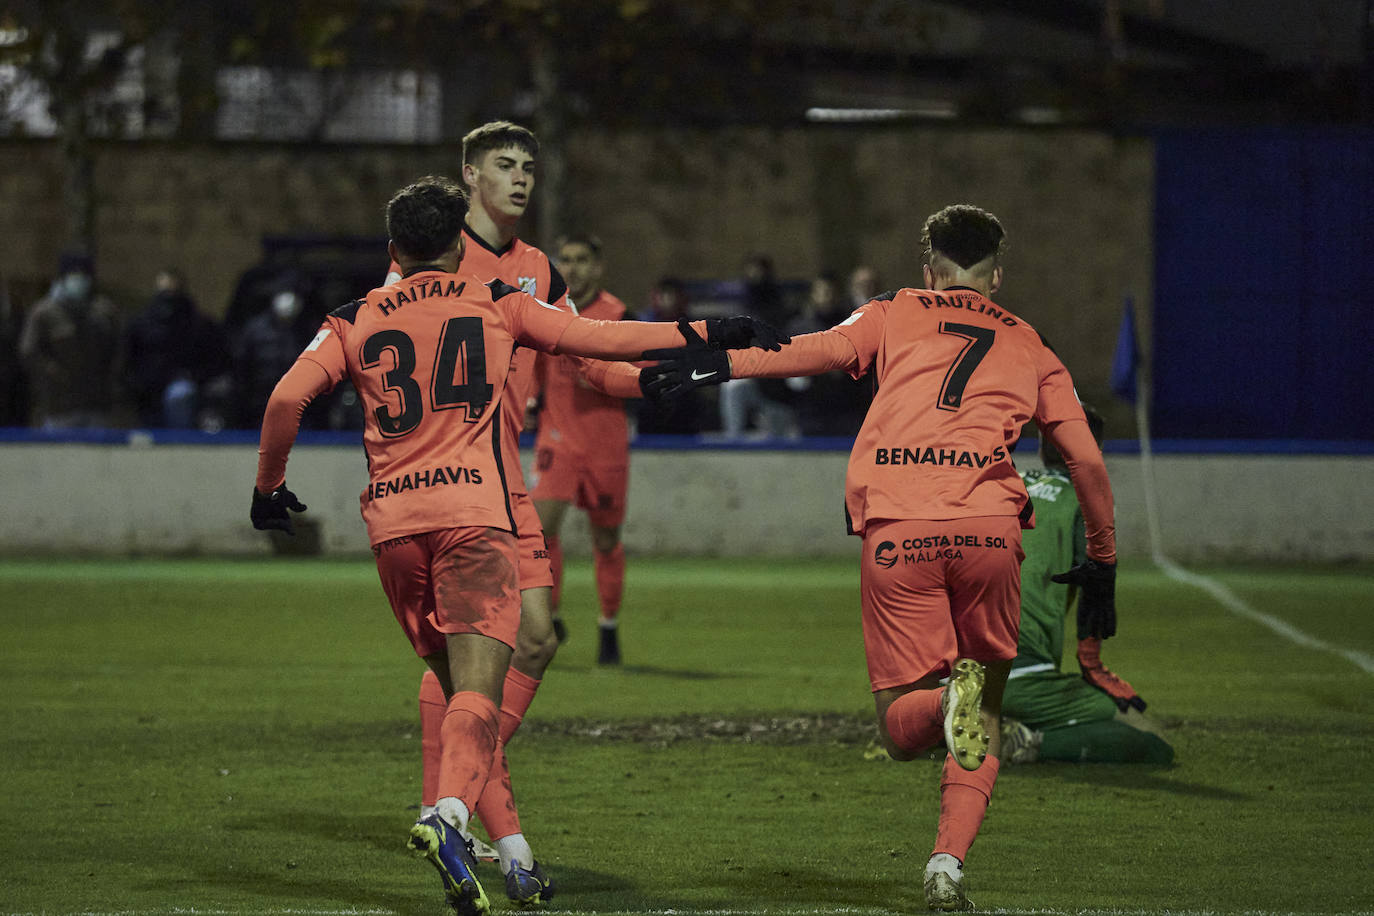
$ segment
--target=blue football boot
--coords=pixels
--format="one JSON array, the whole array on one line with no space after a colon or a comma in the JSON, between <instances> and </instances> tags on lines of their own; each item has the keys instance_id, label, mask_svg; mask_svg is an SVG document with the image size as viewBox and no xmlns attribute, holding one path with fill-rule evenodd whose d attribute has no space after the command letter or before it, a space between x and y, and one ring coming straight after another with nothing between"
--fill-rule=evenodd
<instances>
[{"instance_id":1,"label":"blue football boot","mask_svg":"<svg viewBox=\"0 0 1374 916\"><path fill-rule=\"evenodd\" d=\"M537 862L533 863L530 869L523 868L518 861L513 863L505 877L507 897L520 908L537 907L550 901L554 897L555 886L551 879L546 876Z\"/></svg>"},{"instance_id":2,"label":"blue football boot","mask_svg":"<svg viewBox=\"0 0 1374 916\"><path fill-rule=\"evenodd\" d=\"M416 856L426 858L438 871L443 882L446 900L459 916L479 916L489 911L489 901L476 876L476 859L470 844L460 832L437 814L431 814L411 826L408 844Z\"/></svg>"}]
</instances>

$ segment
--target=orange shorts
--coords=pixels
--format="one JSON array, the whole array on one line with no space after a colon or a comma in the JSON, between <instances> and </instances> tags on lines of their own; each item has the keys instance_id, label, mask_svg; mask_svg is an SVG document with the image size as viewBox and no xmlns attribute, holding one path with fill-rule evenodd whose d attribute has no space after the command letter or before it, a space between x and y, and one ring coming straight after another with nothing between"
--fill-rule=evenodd
<instances>
[{"instance_id":1,"label":"orange shorts","mask_svg":"<svg viewBox=\"0 0 1374 916\"><path fill-rule=\"evenodd\" d=\"M1013 659L1016 655L1020 607L1020 564L1023 559L1019 523L1015 517L982 517L939 521L923 520L880 521L869 524L864 534L861 579L863 633L871 685L874 691L916 682L931 674L946 675L958 658L969 657L982 662Z\"/></svg>"},{"instance_id":2,"label":"orange shorts","mask_svg":"<svg viewBox=\"0 0 1374 916\"><path fill-rule=\"evenodd\" d=\"M417 655L422 657L446 650L446 634L477 633L494 638L514 648L520 620L520 599L517 584L516 540L508 531L483 527L461 527L404 536L372 546L383 590Z\"/></svg>"},{"instance_id":3,"label":"orange shorts","mask_svg":"<svg viewBox=\"0 0 1374 916\"><path fill-rule=\"evenodd\" d=\"M602 528L620 527L625 517L629 470L627 464L587 461L585 455L569 449L541 446L536 453L534 484L530 495L537 501L557 501L570 503L587 512L591 525Z\"/></svg>"},{"instance_id":4,"label":"orange shorts","mask_svg":"<svg viewBox=\"0 0 1374 916\"><path fill-rule=\"evenodd\" d=\"M518 533L518 586L520 590L553 586L553 577L548 550L541 522L530 495L525 493L510 493L512 510Z\"/></svg>"}]
</instances>

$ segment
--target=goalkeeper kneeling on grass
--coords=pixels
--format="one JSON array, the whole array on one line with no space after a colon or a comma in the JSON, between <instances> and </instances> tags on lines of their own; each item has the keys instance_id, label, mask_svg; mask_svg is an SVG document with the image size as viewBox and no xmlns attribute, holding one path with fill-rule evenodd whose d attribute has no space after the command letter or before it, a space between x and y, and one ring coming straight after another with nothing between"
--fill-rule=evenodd
<instances>
[{"instance_id":1,"label":"goalkeeper kneeling on grass","mask_svg":"<svg viewBox=\"0 0 1374 916\"><path fill-rule=\"evenodd\" d=\"M1146 704L1129 684L1105 667L1100 658L1101 639L1115 633L1114 608L1107 619L1087 620L1080 611L1077 621L1079 673L1061 671L1065 621L1081 590L1091 583L1067 583L1054 573L1081 564L1085 556L1084 522L1063 458L1050 442L1042 440L1043 470L1026 471L1021 475L1036 507L1036 528L1022 532L1025 558L1021 568L1021 621L1016 658L1006 686L1002 710L1002 761L1012 764L1037 761L1171 763L1175 752L1144 713ZM1094 410L1084 406L1089 425L1100 445L1104 421Z\"/></svg>"}]
</instances>

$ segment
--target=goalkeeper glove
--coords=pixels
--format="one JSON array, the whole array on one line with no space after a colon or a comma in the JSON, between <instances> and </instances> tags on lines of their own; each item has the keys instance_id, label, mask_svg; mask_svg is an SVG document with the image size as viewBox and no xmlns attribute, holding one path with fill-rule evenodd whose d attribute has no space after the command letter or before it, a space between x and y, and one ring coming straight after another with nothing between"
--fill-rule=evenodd
<instances>
[{"instance_id":1,"label":"goalkeeper glove","mask_svg":"<svg viewBox=\"0 0 1374 916\"><path fill-rule=\"evenodd\" d=\"M307 508L284 484L264 495L254 487L250 512L250 517L255 530L281 530L294 537L294 525L288 509L297 513L304 512Z\"/></svg>"},{"instance_id":2,"label":"goalkeeper glove","mask_svg":"<svg viewBox=\"0 0 1374 916\"><path fill-rule=\"evenodd\" d=\"M1106 667L1100 659L1100 639L1088 637L1078 641L1077 657L1082 675L1085 681L1104 692L1113 699L1122 713L1133 707L1143 713L1148 705L1145 700L1139 696L1131 685Z\"/></svg>"},{"instance_id":3,"label":"goalkeeper glove","mask_svg":"<svg viewBox=\"0 0 1374 916\"><path fill-rule=\"evenodd\" d=\"M767 323L749 316L734 316L725 318L706 318L708 346L717 350L757 347L772 351L780 350L783 344L790 342L791 336L777 330ZM684 326L687 322L682 318L677 324L691 344L691 337Z\"/></svg>"},{"instance_id":4,"label":"goalkeeper glove","mask_svg":"<svg viewBox=\"0 0 1374 916\"><path fill-rule=\"evenodd\" d=\"M1087 558L1084 562L1063 573L1050 576L1053 582L1078 586L1081 591L1078 604L1077 625L1077 637L1081 639L1089 637L1105 639L1116 634L1115 585L1116 563L1103 563Z\"/></svg>"}]
</instances>

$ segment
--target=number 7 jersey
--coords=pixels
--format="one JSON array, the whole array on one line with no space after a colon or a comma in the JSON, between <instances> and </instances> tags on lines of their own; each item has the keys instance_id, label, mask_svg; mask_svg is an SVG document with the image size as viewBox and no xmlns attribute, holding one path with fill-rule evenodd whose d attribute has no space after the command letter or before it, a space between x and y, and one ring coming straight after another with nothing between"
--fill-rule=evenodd
<instances>
[{"instance_id":1,"label":"number 7 jersey","mask_svg":"<svg viewBox=\"0 0 1374 916\"><path fill-rule=\"evenodd\" d=\"M847 509L852 531L861 532L868 519L918 519L937 520L984 516L1020 516L1024 528L1032 523L1031 504L1009 455L1026 423L1034 419L1042 428L1084 417L1067 370L1030 325L972 289L956 287L940 291L907 288L869 302L834 329L850 339L858 359L853 375L873 371L878 389L852 450L847 476Z\"/></svg>"},{"instance_id":2,"label":"number 7 jersey","mask_svg":"<svg viewBox=\"0 0 1374 916\"><path fill-rule=\"evenodd\" d=\"M477 276L422 270L332 312L301 357L320 364L334 384L349 376L362 399L365 418L364 443L369 469L369 485L359 498L371 544L406 535L447 528L477 526L514 530L502 453L500 406L517 340L550 350L576 316L548 305L496 280L486 285Z\"/></svg>"}]
</instances>

